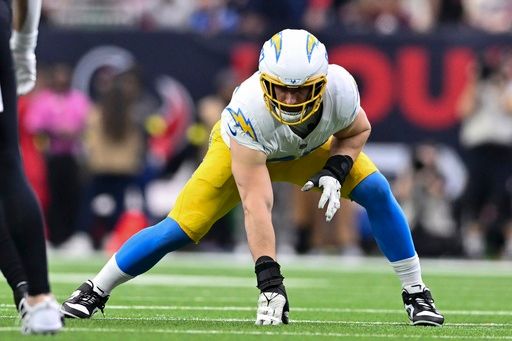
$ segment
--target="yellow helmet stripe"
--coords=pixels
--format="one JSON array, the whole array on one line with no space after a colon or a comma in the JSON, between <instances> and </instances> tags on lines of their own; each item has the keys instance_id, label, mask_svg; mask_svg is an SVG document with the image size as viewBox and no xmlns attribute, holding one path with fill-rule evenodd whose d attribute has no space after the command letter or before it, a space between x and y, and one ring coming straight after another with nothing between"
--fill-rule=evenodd
<instances>
[{"instance_id":1,"label":"yellow helmet stripe","mask_svg":"<svg viewBox=\"0 0 512 341\"><path fill-rule=\"evenodd\" d=\"M306 51L309 63L311 60L311 56L314 49L319 43L318 39L314 36L310 34L308 34L307 37L306 47Z\"/></svg>"},{"instance_id":2,"label":"yellow helmet stripe","mask_svg":"<svg viewBox=\"0 0 512 341\"><path fill-rule=\"evenodd\" d=\"M276 62L278 61L281 53L282 47L282 32L281 32L274 34L270 40L271 46L273 46L275 51L276 57Z\"/></svg>"}]
</instances>

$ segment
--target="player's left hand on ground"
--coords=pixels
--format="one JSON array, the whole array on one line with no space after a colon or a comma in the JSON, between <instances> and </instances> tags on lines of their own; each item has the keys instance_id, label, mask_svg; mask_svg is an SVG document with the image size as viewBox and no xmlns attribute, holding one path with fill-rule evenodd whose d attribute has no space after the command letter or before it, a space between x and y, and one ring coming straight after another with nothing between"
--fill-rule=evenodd
<instances>
[{"instance_id":1,"label":"player's left hand on ground","mask_svg":"<svg viewBox=\"0 0 512 341\"><path fill-rule=\"evenodd\" d=\"M35 39L37 39L37 34L34 39L33 34L29 35L21 34L14 31L10 42L15 66L15 71L17 83L17 94L22 95L26 94L34 88L36 80L36 66L35 45Z\"/></svg>"},{"instance_id":2,"label":"player's left hand on ground","mask_svg":"<svg viewBox=\"0 0 512 341\"><path fill-rule=\"evenodd\" d=\"M330 222L337 211L340 207L340 191L341 185L339 181L334 177L330 174L328 170L323 169L318 173L316 174L308 180L301 190L304 191L308 191L315 187L323 188L322 194L318 204L318 208L323 209L328 201L327 209L325 213L326 221Z\"/></svg>"},{"instance_id":3,"label":"player's left hand on ground","mask_svg":"<svg viewBox=\"0 0 512 341\"><path fill-rule=\"evenodd\" d=\"M255 271L257 278L257 287L261 291L259 296L256 321L255 325L276 325L289 323L289 306L288 299L283 282L284 278L280 271L280 265L268 256L262 256L257 259L255 266Z\"/></svg>"}]
</instances>

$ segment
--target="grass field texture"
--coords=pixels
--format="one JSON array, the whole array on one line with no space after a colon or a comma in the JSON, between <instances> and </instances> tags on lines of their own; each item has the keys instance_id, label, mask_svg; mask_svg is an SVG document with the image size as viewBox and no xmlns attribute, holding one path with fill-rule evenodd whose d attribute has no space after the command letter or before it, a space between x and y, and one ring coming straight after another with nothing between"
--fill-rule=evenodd
<instances>
[{"instance_id":1,"label":"grass field texture","mask_svg":"<svg viewBox=\"0 0 512 341\"><path fill-rule=\"evenodd\" d=\"M373 340L512 340L512 262L472 262L441 260L422 260L424 279L432 291L438 307L445 315L446 321L442 328L410 326L401 302L400 285L391 268L384 259L351 259L321 256L280 258L291 307L289 325L259 327L254 325L257 296L252 260L246 256L180 253L168 256L149 272L115 290L106 307L104 317L100 312L89 320L66 320L66 330L50 339L55 340L199 340L248 340L265 338L271 340L311 340L326 339ZM107 260L103 257L69 260L51 256L50 261L50 276L53 290L60 302L85 280L92 277ZM0 284L0 340L49 340L49 336L21 336L9 289L3 280Z\"/></svg>"}]
</instances>

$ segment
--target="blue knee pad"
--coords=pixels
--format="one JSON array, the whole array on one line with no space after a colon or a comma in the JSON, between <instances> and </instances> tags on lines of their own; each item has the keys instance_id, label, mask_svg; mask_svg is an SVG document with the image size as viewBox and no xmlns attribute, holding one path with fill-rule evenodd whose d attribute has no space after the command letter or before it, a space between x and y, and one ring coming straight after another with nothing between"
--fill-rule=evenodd
<instances>
[{"instance_id":1,"label":"blue knee pad","mask_svg":"<svg viewBox=\"0 0 512 341\"><path fill-rule=\"evenodd\" d=\"M157 224L146 228L137 233L127 240L117 252L115 256L117 264L122 271L131 276L136 276L147 271L155 265L163 256L192 242L188 236L173 219L168 217Z\"/></svg>"},{"instance_id":2,"label":"blue knee pad","mask_svg":"<svg viewBox=\"0 0 512 341\"><path fill-rule=\"evenodd\" d=\"M354 188L350 195L351 198L366 209L372 229L373 234L379 247L386 257L392 262L412 257L416 254L410 230L405 216L401 208L392 194L389 183L383 175L379 172L375 172L367 177Z\"/></svg>"}]
</instances>

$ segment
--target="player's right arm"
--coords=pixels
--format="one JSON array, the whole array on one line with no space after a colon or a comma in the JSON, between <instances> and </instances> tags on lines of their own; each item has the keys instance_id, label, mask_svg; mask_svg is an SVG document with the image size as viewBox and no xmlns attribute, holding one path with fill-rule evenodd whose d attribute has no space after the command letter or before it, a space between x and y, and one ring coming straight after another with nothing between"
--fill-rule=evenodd
<instances>
[{"instance_id":1,"label":"player's right arm","mask_svg":"<svg viewBox=\"0 0 512 341\"><path fill-rule=\"evenodd\" d=\"M256 323L258 325L277 325L283 323L288 323L289 306L286 291L284 286L279 264L275 260L276 256L275 237L271 214L273 203L273 194L270 177L266 163L266 155L261 151L243 146L230 137L230 143L232 162L232 171L241 199L244 211L245 225L248 243L255 263L255 271L257 278L257 286L261 291L259 295Z\"/></svg>"},{"instance_id":2,"label":"player's right arm","mask_svg":"<svg viewBox=\"0 0 512 341\"><path fill-rule=\"evenodd\" d=\"M266 165L266 156L263 152L245 147L241 145L232 138L231 139L232 172L243 204L245 225L249 246L253 257L255 261L262 256L269 256L275 259L275 236L271 216L271 212L273 204L273 195L270 177Z\"/></svg>"}]
</instances>

